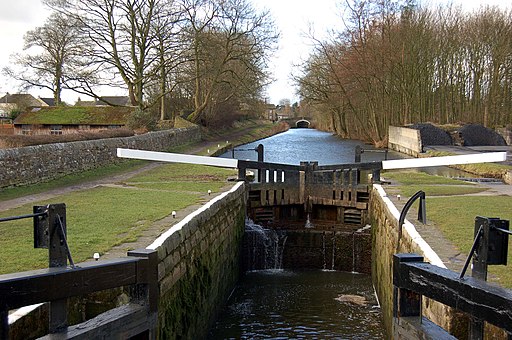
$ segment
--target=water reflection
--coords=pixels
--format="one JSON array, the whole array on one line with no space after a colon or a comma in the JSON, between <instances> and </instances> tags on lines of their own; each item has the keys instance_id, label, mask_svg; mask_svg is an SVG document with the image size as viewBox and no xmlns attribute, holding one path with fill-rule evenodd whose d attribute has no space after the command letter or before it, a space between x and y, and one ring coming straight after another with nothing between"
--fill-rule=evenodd
<instances>
[{"instance_id":1,"label":"water reflection","mask_svg":"<svg viewBox=\"0 0 512 340\"><path fill-rule=\"evenodd\" d=\"M245 339L262 338L285 339L323 339L332 338L355 339L383 339L382 327L370 276L332 271L302 271L274 270L249 272L244 275L220 315L217 322L209 334L209 339Z\"/></svg>"}]
</instances>

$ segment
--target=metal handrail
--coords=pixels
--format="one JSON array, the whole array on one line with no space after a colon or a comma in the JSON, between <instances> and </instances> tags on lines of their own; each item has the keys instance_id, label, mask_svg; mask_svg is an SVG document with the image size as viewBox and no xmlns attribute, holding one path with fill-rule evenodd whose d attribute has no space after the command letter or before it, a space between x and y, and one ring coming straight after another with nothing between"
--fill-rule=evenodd
<instances>
[{"instance_id":1,"label":"metal handrail","mask_svg":"<svg viewBox=\"0 0 512 340\"><path fill-rule=\"evenodd\" d=\"M43 216L47 216L48 214L48 210L38 213L30 214L15 216L0 218L0 222L5 222L10 221L23 219L36 217Z\"/></svg>"},{"instance_id":2,"label":"metal handrail","mask_svg":"<svg viewBox=\"0 0 512 340\"><path fill-rule=\"evenodd\" d=\"M402 229L405 219L407 213L414 202L419 198L420 200L420 204L418 212L418 220L424 224L426 224L426 213L425 192L421 190L413 195L407 202L403 208L400 215L398 225L398 230L397 251L399 250L400 242L402 234Z\"/></svg>"}]
</instances>

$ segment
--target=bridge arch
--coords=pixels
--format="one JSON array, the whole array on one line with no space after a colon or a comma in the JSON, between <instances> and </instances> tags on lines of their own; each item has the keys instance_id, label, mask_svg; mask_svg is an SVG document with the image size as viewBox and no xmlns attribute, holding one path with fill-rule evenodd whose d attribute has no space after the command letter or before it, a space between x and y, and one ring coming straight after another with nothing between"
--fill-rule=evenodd
<instances>
[{"instance_id":1,"label":"bridge arch","mask_svg":"<svg viewBox=\"0 0 512 340\"><path fill-rule=\"evenodd\" d=\"M305 119L301 119L296 122L296 128L309 128L311 123L309 123L311 122Z\"/></svg>"}]
</instances>

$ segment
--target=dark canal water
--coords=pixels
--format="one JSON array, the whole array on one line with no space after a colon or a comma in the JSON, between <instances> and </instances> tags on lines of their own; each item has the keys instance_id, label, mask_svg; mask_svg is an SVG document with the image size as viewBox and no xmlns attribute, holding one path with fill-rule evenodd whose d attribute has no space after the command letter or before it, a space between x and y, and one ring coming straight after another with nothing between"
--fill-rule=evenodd
<instances>
[{"instance_id":1,"label":"dark canal water","mask_svg":"<svg viewBox=\"0 0 512 340\"><path fill-rule=\"evenodd\" d=\"M246 273L235 289L210 334L210 339L260 339L265 338L282 339L384 339L380 320L380 311L376 304L371 280L367 275L332 271L306 271L266 270Z\"/></svg>"},{"instance_id":2,"label":"dark canal water","mask_svg":"<svg viewBox=\"0 0 512 340\"><path fill-rule=\"evenodd\" d=\"M365 274L321 270L303 271L283 269L271 269L244 273L210 332L209 339L260 339L264 338L281 339L384 339L380 313L370 276ZM358 141L340 139L330 134L311 129L292 129L287 132L259 141L238 147L238 149L252 149L261 143L265 149L265 161L298 165L300 161L318 161L320 165L347 163L354 163L354 150L357 145L370 147ZM257 160L256 151L235 151L235 158ZM363 153L362 161L366 162L383 159L384 153ZM229 157L233 155L229 152L221 157Z\"/></svg>"},{"instance_id":3,"label":"dark canal water","mask_svg":"<svg viewBox=\"0 0 512 340\"><path fill-rule=\"evenodd\" d=\"M318 161L320 165L325 165L349 163L353 163L355 156L355 147L358 145L366 149L376 150L371 146L355 140L341 139L329 133L311 129L290 129L289 131L261 140L238 147L235 149L254 149L260 143L264 145L264 160L268 162L280 163L297 165L302 161ZM235 151L235 158L246 160L257 160L257 152L252 151ZM362 156L362 162L369 162L383 159L384 153L365 152ZM231 158L233 153L227 152L220 157Z\"/></svg>"}]
</instances>

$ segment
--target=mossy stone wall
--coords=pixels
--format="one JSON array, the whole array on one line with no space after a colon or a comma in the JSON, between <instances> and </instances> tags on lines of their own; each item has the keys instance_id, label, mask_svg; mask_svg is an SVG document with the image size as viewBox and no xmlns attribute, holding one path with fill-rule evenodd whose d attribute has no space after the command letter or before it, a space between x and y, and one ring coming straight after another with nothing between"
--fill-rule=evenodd
<instances>
[{"instance_id":1,"label":"mossy stone wall","mask_svg":"<svg viewBox=\"0 0 512 340\"><path fill-rule=\"evenodd\" d=\"M199 127L182 129L175 129L153 132L135 136L63 143L50 144L0 150L0 188L14 186L31 184L49 180L119 162L124 160L117 157L117 148L125 148L155 151L166 151L173 147L200 140L201 134Z\"/></svg>"},{"instance_id":2,"label":"mossy stone wall","mask_svg":"<svg viewBox=\"0 0 512 340\"><path fill-rule=\"evenodd\" d=\"M159 339L193 339L204 338L217 313L224 303L235 285L239 275L239 265L241 242L245 226L246 193L244 182L238 182L232 190L218 197L170 229L152 244L149 248L158 250L159 260L158 272L160 293L159 306Z\"/></svg>"}]
</instances>

